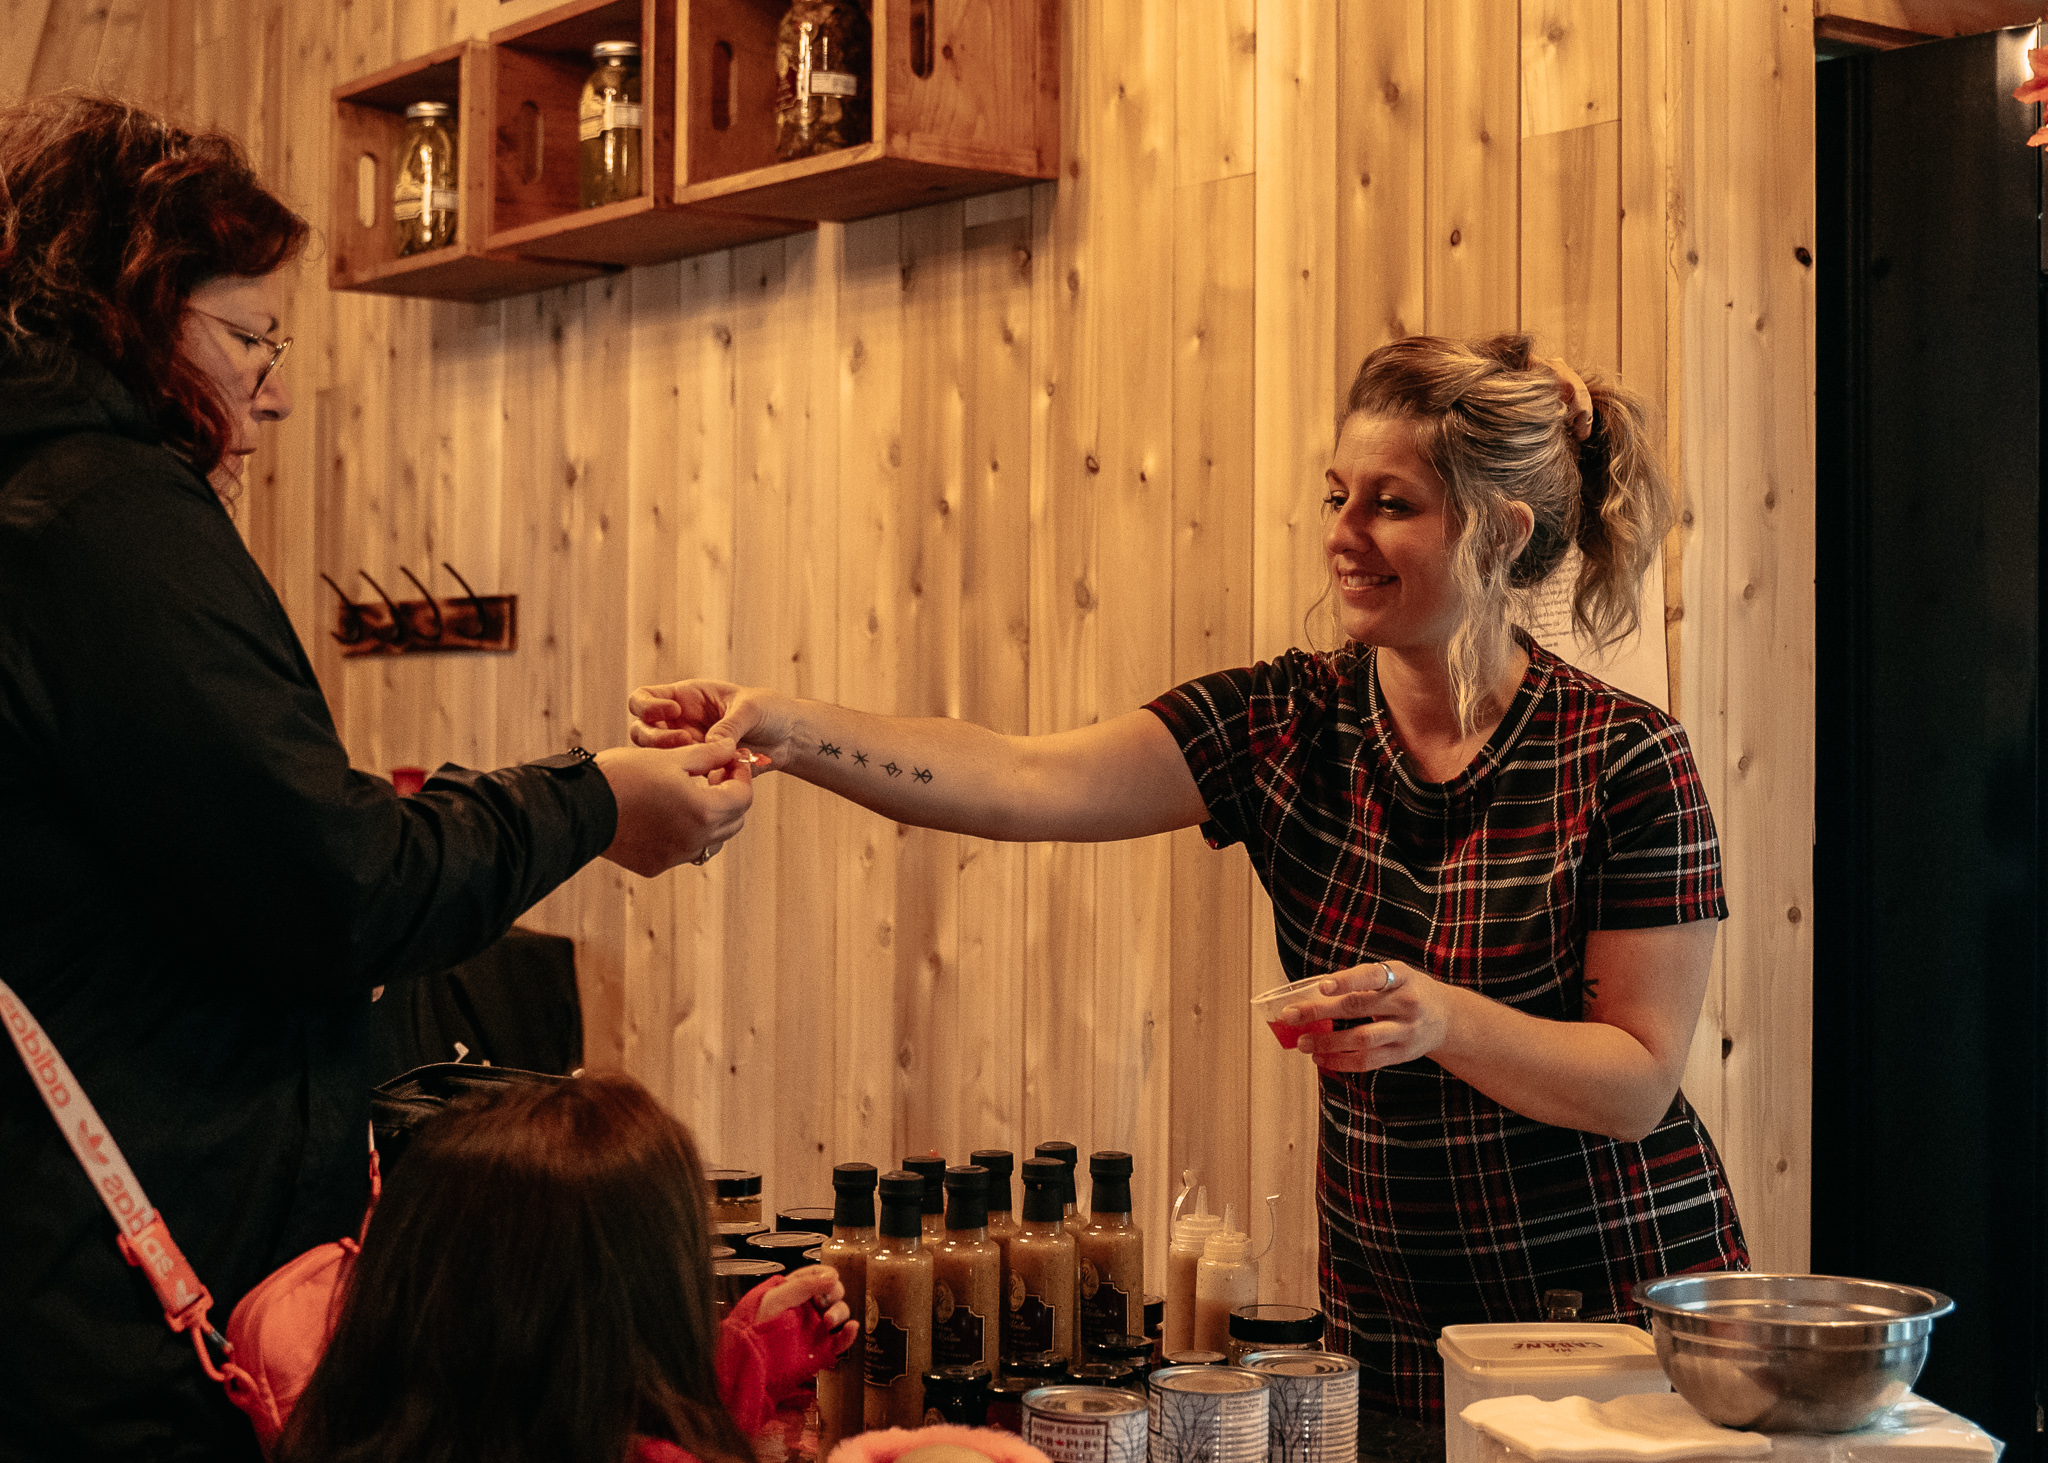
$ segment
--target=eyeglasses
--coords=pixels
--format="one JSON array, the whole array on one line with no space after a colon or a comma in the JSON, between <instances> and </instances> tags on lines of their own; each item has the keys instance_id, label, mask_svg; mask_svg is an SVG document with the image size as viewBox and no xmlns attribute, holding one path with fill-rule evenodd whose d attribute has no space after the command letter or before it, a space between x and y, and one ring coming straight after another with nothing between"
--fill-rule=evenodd
<instances>
[{"instance_id":1,"label":"eyeglasses","mask_svg":"<svg viewBox=\"0 0 2048 1463\"><path fill-rule=\"evenodd\" d=\"M251 399L260 393L270 374L277 369L293 342L293 337L286 337L282 341L274 340L264 335L250 332L225 318L197 308L193 311L224 325L246 345L252 347L259 345L270 347L272 354L257 378Z\"/></svg>"}]
</instances>

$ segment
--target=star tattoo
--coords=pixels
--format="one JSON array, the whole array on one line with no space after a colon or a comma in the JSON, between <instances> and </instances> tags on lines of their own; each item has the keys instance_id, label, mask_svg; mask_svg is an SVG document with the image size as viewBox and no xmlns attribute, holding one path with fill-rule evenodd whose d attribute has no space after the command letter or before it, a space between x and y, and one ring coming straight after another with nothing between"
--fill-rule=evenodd
<instances>
[{"instance_id":1,"label":"star tattoo","mask_svg":"<svg viewBox=\"0 0 2048 1463\"><path fill-rule=\"evenodd\" d=\"M892 778L900 775L903 769L892 761L883 765L883 770L889 774Z\"/></svg>"},{"instance_id":2,"label":"star tattoo","mask_svg":"<svg viewBox=\"0 0 2048 1463\"><path fill-rule=\"evenodd\" d=\"M913 776L917 782L929 784L932 780L932 772L928 769L921 769L915 769Z\"/></svg>"},{"instance_id":3,"label":"star tattoo","mask_svg":"<svg viewBox=\"0 0 2048 1463\"><path fill-rule=\"evenodd\" d=\"M841 747L827 742L821 742L819 750L820 755L829 756L837 760L841 755Z\"/></svg>"},{"instance_id":4,"label":"star tattoo","mask_svg":"<svg viewBox=\"0 0 2048 1463\"><path fill-rule=\"evenodd\" d=\"M860 751L855 751L853 755L856 765L863 768L867 766L869 760L868 755Z\"/></svg>"}]
</instances>

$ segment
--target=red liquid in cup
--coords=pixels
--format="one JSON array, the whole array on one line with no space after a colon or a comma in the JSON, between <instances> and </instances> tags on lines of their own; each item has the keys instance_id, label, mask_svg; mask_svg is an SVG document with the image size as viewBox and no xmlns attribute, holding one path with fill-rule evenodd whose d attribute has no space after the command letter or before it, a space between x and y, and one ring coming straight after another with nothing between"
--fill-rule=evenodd
<instances>
[{"instance_id":1,"label":"red liquid in cup","mask_svg":"<svg viewBox=\"0 0 2048 1463\"><path fill-rule=\"evenodd\" d=\"M1267 1022L1283 1049L1295 1050L1300 1036L1307 1034L1325 1033L1334 1030L1334 1023L1329 1018L1302 1024L1293 1024L1277 1020Z\"/></svg>"}]
</instances>

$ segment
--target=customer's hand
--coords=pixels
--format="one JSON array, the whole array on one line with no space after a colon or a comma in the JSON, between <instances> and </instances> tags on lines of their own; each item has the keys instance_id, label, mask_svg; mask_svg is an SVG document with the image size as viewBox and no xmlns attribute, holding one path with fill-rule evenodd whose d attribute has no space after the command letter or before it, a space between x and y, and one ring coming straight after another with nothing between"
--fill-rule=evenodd
<instances>
[{"instance_id":1,"label":"customer's hand","mask_svg":"<svg viewBox=\"0 0 2048 1463\"><path fill-rule=\"evenodd\" d=\"M727 742L665 750L640 747L616 747L597 754L596 761L611 785L619 809L616 834L604 857L644 877L652 877L682 863L704 863L740 831L752 798L751 781L754 765Z\"/></svg>"},{"instance_id":2,"label":"customer's hand","mask_svg":"<svg viewBox=\"0 0 2048 1463\"><path fill-rule=\"evenodd\" d=\"M635 689L629 697L630 739L638 747L676 747L708 743L740 746L766 755L771 762L788 768L792 763L793 702L765 688L748 688L721 681L699 679Z\"/></svg>"},{"instance_id":3,"label":"customer's hand","mask_svg":"<svg viewBox=\"0 0 2048 1463\"><path fill-rule=\"evenodd\" d=\"M797 1270L767 1292L761 1301L756 1316L757 1323L765 1324L779 1314L803 1304L815 1302L820 1310L825 1328L832 1332L850 1323L850 1312L844 1301L844 1287L833 1267L816 1265Z\"/></svg>"}]
</instances>

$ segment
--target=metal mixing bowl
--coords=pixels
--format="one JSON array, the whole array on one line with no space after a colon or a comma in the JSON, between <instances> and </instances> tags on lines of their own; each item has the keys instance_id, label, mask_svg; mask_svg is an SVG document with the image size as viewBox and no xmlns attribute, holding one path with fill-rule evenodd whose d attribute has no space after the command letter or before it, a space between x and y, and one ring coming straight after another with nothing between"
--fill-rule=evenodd
<instances>
[{"instance_id":1,"label":"metal mixing bowl","mask_svg":"<svg viewBox=\"0 0 2048 1463\"><path fill-rule=\"evenodd\" d=\"M1639 1283L1632 1296L1651 1313L1658 1360L1675 1389L1703 1416L1723 1426L1763 1432L1846 1432L1864 1427L1905 1395L1922 1370L1934 1321L1954 1309L1949 1298L1931 1290L1866 1280L1826 1276L1716 1272L1678 1275Z\"/></svg>"}]
</instances>

